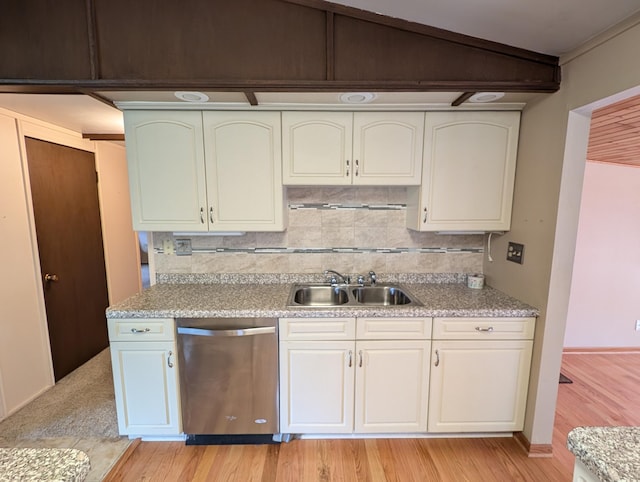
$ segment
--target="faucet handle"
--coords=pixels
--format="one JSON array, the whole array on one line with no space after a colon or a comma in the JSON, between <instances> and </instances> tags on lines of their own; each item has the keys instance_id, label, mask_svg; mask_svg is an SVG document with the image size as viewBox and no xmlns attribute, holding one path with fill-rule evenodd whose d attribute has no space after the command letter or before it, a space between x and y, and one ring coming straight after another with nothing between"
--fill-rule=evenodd
<instances>
[{"instance_id":1,"label":"faucet handle","mask_svg":"<svg viewBox=\"0 0 640 482\"><path fill-rule=\"evenodd\" d=\"M369 277L370 279L371 285L375 285L377 281L377 276L376 274L372 269L369 273Z\"/></svg>"},{"instance_id":2,"label":"faucet handle","mask_svg":"<svg viewBox=\"0 0 640 482\"><path fill-rule=\"evenodd\" d=\"M358 276L357 274L357 284L361 286L364 286L365 282L365 278L364 276L359 274Z\"/></svg>"}]
</instances>

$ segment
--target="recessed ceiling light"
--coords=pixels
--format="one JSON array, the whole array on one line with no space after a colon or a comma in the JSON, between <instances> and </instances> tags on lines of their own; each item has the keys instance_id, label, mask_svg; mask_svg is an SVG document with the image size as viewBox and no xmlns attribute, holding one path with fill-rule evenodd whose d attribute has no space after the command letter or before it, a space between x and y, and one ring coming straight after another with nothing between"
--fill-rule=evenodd
<instances>
[{"instance_id":1,"label":"recessed ceiling light","mask_svg":"<svg viewBox=\"0 0 640 482\"><path fill-rule=\"evenodd\" d=\"M482 103L491 102L502 98L505 94L501 92L478 92L469 98L469 102Z\"/></svg>"},{"instance_id":2,"label":"recessed ceiling light","mask_svg":"<svg viewBox=\"0 0 640 482\"><path fill-rule=\"evenodd\" d=\"M179 91L174 94L178 99L183 101L190 102L207 102L210 98L205 94L200 92L190 91Z\"/></svg>"},{"instance_id":3,"label":"recessed ceiling light","mask_svg":"<svg viewBox=\"0 0 640 482\"><path fill-rule=\"evenodd\" d=\"M372 93L368 93L366 92L362 93L358 92L359 93L346 93L341 95L340 99L343 103L354 104L358 104L367 103L375 99L376 95Z\"/></svg>"}]
</instances>

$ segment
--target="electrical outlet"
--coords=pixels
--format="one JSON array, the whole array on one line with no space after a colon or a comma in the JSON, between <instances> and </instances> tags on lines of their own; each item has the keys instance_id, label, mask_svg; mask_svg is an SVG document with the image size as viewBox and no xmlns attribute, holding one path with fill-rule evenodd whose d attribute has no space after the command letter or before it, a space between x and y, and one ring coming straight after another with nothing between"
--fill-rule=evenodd
<instances>
[{"instance_id":1,"label":"electrical outlet","mask_svg":"<svg viewBox=\"0 0 640 482\"><path fill-rule=\"evenodd\" d=\"M635 329L636 331L640 331L640 320L636 320Z\"/></svg>"},{"instance_id":2,"label":"electrical outlet","mask_svg":"<svg viewBox=\"0 0 640 482\"><path fill-rule=\"evenodd\" d=\"M518 243L510 242L508 243L507 260L520 264L523 264L524 245Z\"/></svg>"},{"instance_id":3,"label":"electrical outlet","mask_svg":"<svg viewBox=\"0 0 640 482\"><path fill-rule=\"evenodd\" d=\"M175 239L175 251L177 256L188 256L192 254L191 239Z\"/></svg>"},{"instance_id":4,"label":"electrical outlet","mask_svg":"<svg viewBox=\"0 0 640 482\"><path fill-rule=\"evenodd\" d=\"M163 250L164 254L170 255L174 254L175 250L174 246L173 241L172 239L165 239L163 242Z\"/></svg>"}]
</instances>

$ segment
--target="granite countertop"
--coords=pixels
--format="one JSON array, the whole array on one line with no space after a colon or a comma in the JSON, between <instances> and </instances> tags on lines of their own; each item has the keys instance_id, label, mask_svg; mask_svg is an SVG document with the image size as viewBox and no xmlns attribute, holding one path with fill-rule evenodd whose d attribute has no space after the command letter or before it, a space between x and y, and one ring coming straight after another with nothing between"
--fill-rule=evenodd
<instances>
[{"instance_id":1,"label":"granite countertop","mask_svg":"<svg viewBox=\"0 0 640 482\"><path fill-rule=\"evenodd\" d=\"M34 448L1 448L0 453L0 482L31 480L63 482L78 482L85 479L90 469L90 462L88 456L83 452L76 449Z\"/></svg>"},{"instance_id":2,"label":"granite countertop","mask_svg":"<svg viewBox=\"0 0 640 482\"><path fill-rule=\"evenodd\" d=\"M567 447L585 466L588 470L602 481L607 482L631 482L640 480L640 427L577 427L570 431L567 437Z\"/></svg>"},{"instance_id":3,"label":"granite countertop","mask_svg":"<svg viewBox=\"0 0 640 482\"><path fill-rule=\"evenodd\" d=\"M187 318L210 317L343 317L376 316L399 317L408 316L442 317L446 316L469 317L513 317L538 316L538 310L487 286L481 290L468 288L465 283L399 283L421 302L424 306L397 306L391 307L351 306L321 308L300 307L290 308L286 306L292 283L244 283L240 284L210 283L161 283L153 286L134 296L107 309L107 318Z\"/></svg>"}]
</instances>

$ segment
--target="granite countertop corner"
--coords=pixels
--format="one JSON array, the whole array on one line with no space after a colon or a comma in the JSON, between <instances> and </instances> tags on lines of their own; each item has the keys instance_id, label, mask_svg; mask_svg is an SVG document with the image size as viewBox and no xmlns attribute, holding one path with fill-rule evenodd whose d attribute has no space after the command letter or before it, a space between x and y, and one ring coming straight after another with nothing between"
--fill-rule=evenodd
<instances>
[{"instance_id":1,"label":"granite countertop corner","mask_svg":"<svg viewBox=\"0 0 640 482\"><path fill-rule=\"evenodd\" d=\"M567 447L584 465L590 472L604 482L627 482L640 481L640 427L615 426L617 427L577 427L571 430L567 437Z\"/></svg>"}]
</instances>

